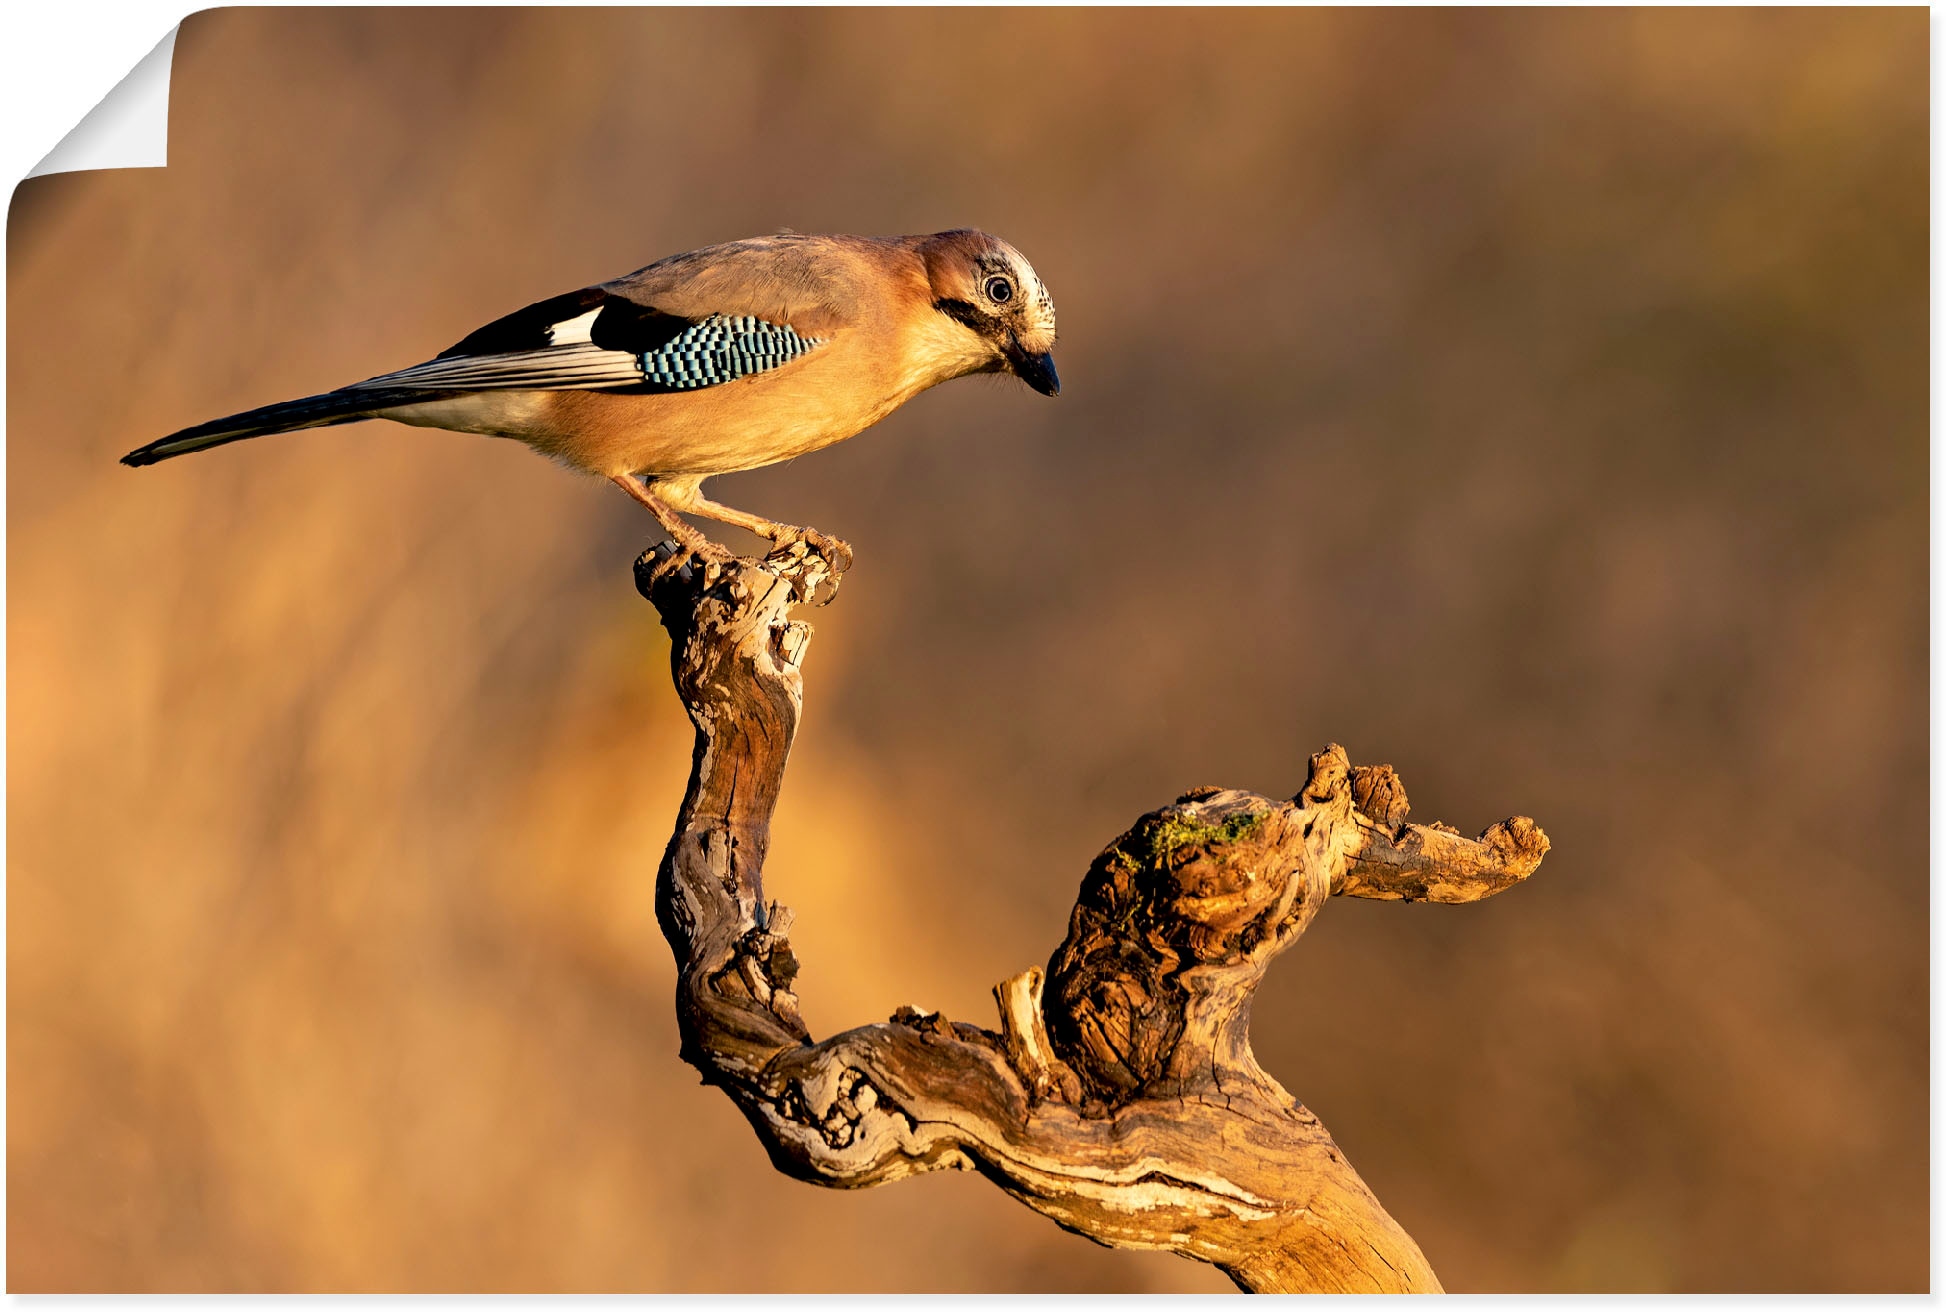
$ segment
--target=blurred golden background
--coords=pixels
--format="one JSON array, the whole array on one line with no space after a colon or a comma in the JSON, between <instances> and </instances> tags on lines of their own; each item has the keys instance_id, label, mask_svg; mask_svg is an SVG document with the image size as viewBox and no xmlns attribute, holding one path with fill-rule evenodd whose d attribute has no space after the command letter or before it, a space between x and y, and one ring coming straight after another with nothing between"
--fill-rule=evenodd
<instances>
[{"instance_id":1,"label":"blurred golden background","mask_svg":"<svg viewBox=\"0 0 1946 1312\"><path fill-rule=\"evenodd\" d=\"M887 233L982 225L1029 254L1060 307L1060 401L994 379L945 386L844 447L711 486L725 501L848 537L860 558L809 653L807 715L778 818L769 878L798 915L806 1019L822 1035L913 1003L991 1025L990 985L1049 954L1090 856L1142 811L1208 782L1288 795L1327 740L1400 769L1422 820L1540 819L1556 848L1534 881L1477 907L1335 903L1270 977L1255 1008L1259 1058L1313 1109L1454 1290L1924 1290L1928 1279L1927 471L1928 33L1926 12L225 10L192 16L177 46L168 168L38 178L16 191L9 228L8 1249L12 1290L1224 1290L1219 1273L1169 1256L1100 1250L959 1174L840 1195L778 1177L730 1103L679 1062L651 884L689 762L663 636L628 569L655 529L625 497L503 442L375 424L267 439L135 472L115 457L178 426L416 362L505 310L706 243L778 229Z\"/></svg>"}]
</instances>

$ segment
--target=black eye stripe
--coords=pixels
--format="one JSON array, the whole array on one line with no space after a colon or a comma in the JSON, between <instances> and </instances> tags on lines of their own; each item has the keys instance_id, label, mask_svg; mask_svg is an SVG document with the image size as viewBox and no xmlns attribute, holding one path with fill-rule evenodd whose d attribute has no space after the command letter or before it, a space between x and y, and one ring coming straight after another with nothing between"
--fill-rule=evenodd
<instances>
[{"instance_id":1,"label":"black eye stripe","mask_svg":"<svg viewBox=\"0 0 1946 1312\"><path fill-rule=\"evenodd\" d=\"M989 333L997 321L994 316L985 313L969 302L957 299L946 298L934 301L934 308L941 313L980 333Z\"/></svg>"}]
</instances>

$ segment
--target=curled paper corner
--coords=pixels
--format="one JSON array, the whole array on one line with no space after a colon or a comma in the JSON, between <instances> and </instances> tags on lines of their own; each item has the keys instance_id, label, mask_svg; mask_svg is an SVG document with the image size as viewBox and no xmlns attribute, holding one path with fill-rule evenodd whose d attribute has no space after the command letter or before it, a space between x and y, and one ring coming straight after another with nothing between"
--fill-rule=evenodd
<instances>
[{"instance_id":1,"label":"curled paper corner","mask_svg":"<svg viewBox=\"0 0 1946 1312\"><path fill-rule=\"evenodd\" d=\"M170 75L178 28L172 27L156 46L26 175L30 178L59 172L121 168L160 167L166 166Z\"/></svg>"}]
</instances>

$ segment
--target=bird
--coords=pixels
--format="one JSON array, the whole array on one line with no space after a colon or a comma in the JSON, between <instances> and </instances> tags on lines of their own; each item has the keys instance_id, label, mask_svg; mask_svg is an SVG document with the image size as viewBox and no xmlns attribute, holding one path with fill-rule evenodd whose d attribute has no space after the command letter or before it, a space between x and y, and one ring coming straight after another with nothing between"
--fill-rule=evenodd
<instances>
[{"instance_id":1,"label":"bird","mask_svg":"<svg viewBox=\"0 0 1946 1312\"><path fill-rule=\"evenodd\" d=\"M797 542L851 559L847 544L807 527L781 523L709 500L700 490L704 479L784 461L855 436L931 386L973 373L1011 374L1042 395L1058 396L1055 307L1039 275L1013 245L975 228L922 235L871 237L784 232L705 247L658 260L627 275L535 302L482 326L430 360L327 392L255 408L185 428L129 452L120 463L139 467L248 438L375 419L517 440L571 468L609 480L647 508L680 549L665 564L730 555L681 518L680 511L749 530L781 549Z\"/></svg>"}]
</instances>

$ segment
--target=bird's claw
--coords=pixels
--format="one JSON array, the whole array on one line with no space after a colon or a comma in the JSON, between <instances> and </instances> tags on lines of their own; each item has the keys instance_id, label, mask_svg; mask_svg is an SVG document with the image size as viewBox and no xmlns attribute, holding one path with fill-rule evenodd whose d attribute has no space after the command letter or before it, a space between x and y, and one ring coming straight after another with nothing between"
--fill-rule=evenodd
<instances>
[{"instance_id":1,"label":"bird's claw","mask_svg":"<svg viewBox=\"0 0 1946 1312\"><path fill-rule=\"evenodd\" d=\"M694 541L669 540L651 549L660 559L650 572L649 582L651 586L686 568L706 586L713 582L713 576L738 558L730 551L700 536Z\"/></svg>"},{"instance_id":2,"label":"bird's claw","mask_svg":"<svg viewBox=\"0 0 1946 1312\"><path fill-rule=\"evenodd\" d=\"M672 538L656 544L638 560L638 586L646 595L671 578L682 578L707 591L736 564L754 566L790 583L796 601L822 605L833 599L842 575L854 559L848 543L813 529L793 529L775 539L776 545L760 562L748 560L699 535L695 542Z\"/></svg>"},{"instance_id":3,"label":"bird's claw","mask_svg":"<svg viewBox=\"0 0 1946 1312\"><path fill-rule=\"evenodd\" d=\"M834 598L842 575L852 564L853 554L849 545L842 540L809 528L796 528L776 540L776 546L764 559L764 567L792 582L796 600L822 606Z\"/></svg>"},{"instance_id":4,"label":"bird's claw","mask_svg":"<svg viewBox=\"0 0 1946 1312\"><path fill-rule=\"evenodd\" d=\"M843 540L808 527L793 529L776 539L774 548L766 557L767 561L773 560L784 563L797 559L803 554L792 550L801 545L822 558L828 571L834 576L841 575L848 570L853 562L853 553L848 543Z\"/></svg>"}]
</instances>

